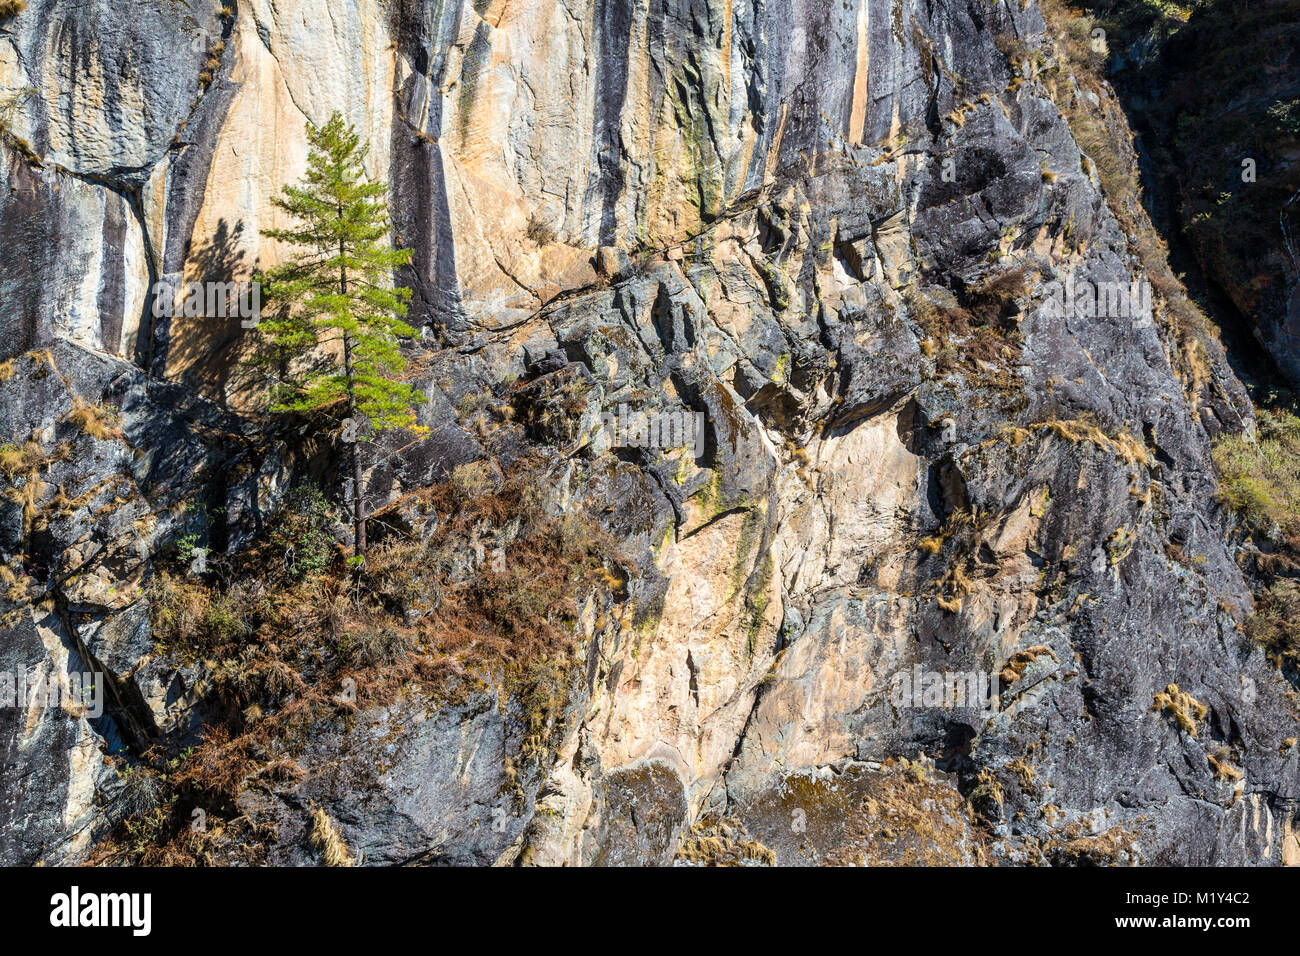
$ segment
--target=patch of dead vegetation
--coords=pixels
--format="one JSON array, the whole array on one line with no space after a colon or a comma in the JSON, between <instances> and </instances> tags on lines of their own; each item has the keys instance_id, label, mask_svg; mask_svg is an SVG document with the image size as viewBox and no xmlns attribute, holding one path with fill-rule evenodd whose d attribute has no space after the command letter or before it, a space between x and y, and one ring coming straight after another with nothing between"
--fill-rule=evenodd
<instances>
[{"instance_id":1,"label":"patch of dead vegetation","mask_svg":"<svg viewBox=\"0 0 1300 956\"><path fill-rule=\"evenodd\" d=\"M1148 467L1156 461L1150 449L1123 429L1110 435L1094 422L1083 418L1065 420L1054 420L1030 423L1024 426L1010 425L1002 428L994 438L982 443L981 448L989 448L1000 443L1018 447L1036 435L1049 434L1063 441L1073 444L1091 444L1110 452L1127 464Z\"/></svg>"},{"instance_id":2,"label":"patch of dead vegetation","mask_svg":"<svg viewBox=\"0 0 1300 956\"><path fill-rule=\"evenodd\" d=\"M1154 695L1151 711L1168 715L1192 738L1197 738L1198 723L1208 715L1208 708L1189 693L1180 689L1177 683L1169 683L1164 691L1158 692Z\"/></svg>"},{"instance_id":3,"label":"patch of dead vegetation","mask_svg":"<svg viewBox=\"0 0 1300 956\"><path fill-rule=\"evenodd\" d=\"M1028 668L1032 664L1040 657L1049 656L1055 661L1059 662L1059 658L1051 648L1045 645L1038 645L1029 648L1016 651L1011 656L1000 672L999 677L1003 685L1009 686L1018 682Z\"/></svg>"},{"instance_id":4,"label":"patch of dead vegetation","mask_svg":"<svg viewBox=\"0 0 1300 956\"><path fill-rule=\"evenodd\" d=\"M965 374L977 386L1008 390L1018 389L1021 382L1008 370L1020 360L1022 339L1018 329L1021 305L1027 294L1029 273L1024 267L991 275L982 282L964 290L952 302L911 291L906 297L909 314L920 328L922 352L934 360L936 370L940 375Z\"/></svg>"},{"instance_id":5,"label":"patch of dead vegetation","mask_svg":"<svg viewBox=\"0 0 1300 956\"><path fill-rule=\"evenodd\" d=\"M95 862L152 865L204 862L221 827L197 834L188 825L193 808L226 820L240 816L234 801L251 780L294 783L303 773L294 761L321 720L343 719L359 710L392 702L413 685L436 702L457 702L493 686L517 703L528 735L521 758L539 757L562 727L572 673L577 601L590 594L611 603L609 581L627 578L608 569L617 561L615 544L588 519L577 515L549 516L542 510L536 462L526 462L495 481L483 484L456 480L413 492L371 518L377 539L361 568L351 565L340 546L326 568L302 576L284 558L285 541L272 534L235 558L216 560L202 581L164 572L150 586L153 631L162 654L202 669L204 700L213 713L200 745L180 755L149 751L134 772L155 774L161 782L163 819L154 822L149 840L138 838L145 821L133 814L97 851Z\"/></svg>"},{"instance_id":6,"label":"patch of dead vegetation","mask_svg":"<svg viewBox=\"0 0 1300 956\"><path fill-rule=\"evenodd\" d=\"M682 841L674 857L675 862L693 865L715 867L758 866L776 866L775 852L760 842L749 837L742 824L732 818L706 819L697 822Z\"/></svg>"},{"instance_id":7,"label":"patch of dead vegetation","mask_svg":"<svg viewBox=\"0 0 1300 956\"><path fill-rule=\"evenodd\" d=\"M349 867L355 865L355 861L333 821L324 809L318 807L312 811L311 821L310 844L320 852L324 865L332 867Z\"/></svg>"},{"instance_id":8,"label":"patch of dead vegetation","mask_svg":"<svg viewBox=\"0 0 1300 956\"><path fill-rule=\"evenodd\" d=\"M84 434L101 441L124 438L124 434L119 426L120 419L115 409L92 405L79 398L74 397L72 410L64 417L64 421L72 425Z\"/></svg>"},{"instance_id":9,"label":"patch of dead vegetation","mask_svg":"<svg viewBox=\"0 0 1300 956\"><path fill-rule=\"evenodd\" d=\"M1043 843L1042 850L1049 862L1054 866L1097 867L1131 866L1140 863L1137 835L1128 828L1121 826L1112 827L1099 834L1092 834L1084 824L1076 822L1062 827Z\"/></svg>"}]
</instances>

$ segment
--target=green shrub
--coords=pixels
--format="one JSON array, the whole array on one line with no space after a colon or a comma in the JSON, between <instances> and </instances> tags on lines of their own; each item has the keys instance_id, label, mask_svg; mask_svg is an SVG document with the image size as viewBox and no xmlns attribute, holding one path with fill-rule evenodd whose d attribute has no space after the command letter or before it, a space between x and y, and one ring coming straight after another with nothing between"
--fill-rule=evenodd
<instances>
[{"instance_id":1,"label":"green shrub","mask_svg":"<svg viewBox=\"0 0 1300 956\"><path fill-rule=\"evenodd\" d=\"M1246 532L1260 540L1253 563L1254 612L1246 623L1246 632L1264 648L1279 666L1300 659L1300 632L1295 623L1300 617L1300 584L1292 577L1300 568L1300 420L1286 409L1259 409L1257 439L1253 442L1238 434L1217 440L1212 453L1220 475L1220 498L1239 517Z\"/></svg>"},{"instance_id":2,"label":"green shrub","mask_svg":"<svg viewBox=\"0 0 1300 956\"><path fill-rule=\"evenodd\" d=\"M175 544L177 560L183 565L187 565L196 557L196 553L200 548L201 535L196 532L188 532L181 535L175 540Z\"/></svg>"},{"instance_id":3,"label":"green shrub","mask_svg":"<svg viewBox=\"0 0 1300 956\"><path fill-rule=\"evenodd\" d=\"M1280 100L1268 109L1268 114L1276 125L1276 129L1281 136L1300 137L1300 97L1286 102Z\"/></svg>"},{"instance_id":4,"label":"green shrub","mask_svg":"<svg viewBox=\"0 0 1300 956\"><path fill-rule=\"evenodd\" d=\"M1224 437L1215 443L1213 457L1220 474L1220 497L1240 519L1248 532L1300 549L1300 418L1284 410L1261 410L1258 414L1258 433L1254 442L1241 435Z\"/></svg>"},{"instance_id":5,"label":"green shrub","mask_svg":"<svg viewBox=\"0 0 1300 956\"><path fill-rule=\"evenodd\" d=\"M264 609L265 601L255 597L249 589L235 586L222 592L164 572L150 586L150 605L154 639L161 649L171 650L185 657L201 656L217 648L237 643L252 634L255 624Z\"/></svg>"},{"instance_id":6,"label":"green shrub","mask_svg":"<svg viewBox=\"0 0 1300 956\"><path fill-rule=\"evenodd\" d=\"M284 573L291 578L301 578L323 571L329 567L333 558L335 541L333 529L338 517L333 505L316 486L304 485L291 490L272 519L268 531L268 543L279 557Z\"/></svg>"}]
</instances>

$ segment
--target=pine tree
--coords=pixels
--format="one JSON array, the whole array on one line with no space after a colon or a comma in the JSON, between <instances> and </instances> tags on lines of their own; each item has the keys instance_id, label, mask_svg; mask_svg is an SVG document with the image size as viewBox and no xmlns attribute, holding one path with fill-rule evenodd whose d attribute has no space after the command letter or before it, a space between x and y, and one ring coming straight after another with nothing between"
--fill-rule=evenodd
<instances>
[{"instance_id":1,"label":"pine tree","mask_svg":"<svg viewBox=\"0 0 1300 956\"><path fill-rule=\"evenodd\" d=\"M361 442L386 429L415 428L414 408L425 396L399 378L406 365L398 340L416 335L404 320L412 290L392 285L393 271L410 262L412 251L391 248L387 240L392 226L384 197L388 184L364 182L363 160L369 147L359 144L359 136L336 111L323 127L308 124L309 167L299 186L287 186L273 204L298 222L294 228L264 230L263 234L300 248L287 262L263 275L263 296L275 315L258 324L268 357L282 372L269 397L272 413L299 413L343 425L343 439L350 442L356 556L365 554L366 525Z\"/></svg>"}]
</instances>

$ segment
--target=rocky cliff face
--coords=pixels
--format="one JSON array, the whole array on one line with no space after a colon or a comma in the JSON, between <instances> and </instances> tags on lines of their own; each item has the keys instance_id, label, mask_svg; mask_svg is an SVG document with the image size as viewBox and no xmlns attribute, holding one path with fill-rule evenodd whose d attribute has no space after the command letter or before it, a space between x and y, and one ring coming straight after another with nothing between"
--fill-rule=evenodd
<instances>
[{"instance_id":1,"label":"rocky cliff face","mask_svg":"<svg viewBox=\"0 0 1300 956\"><path fill-rule=\"evenodd\" d=\"M1060 106L1114 119L1116 105L1074 81L1035 3L975 0L822 2L280 2L112 4L40 0L0 26L5 326L2 382L5 670L105 673L105 715L73 707L0 709L0 858L9 863L79 861L128 844L139 859L161 831L140 826L178 779L170 812L213 819L197 856L210 862L318 862L333 840L364 862L608 864L730 859L787 863L1292 863L1300 780L1294 688L1241 631L1250 606L1208 451L1216 434L1253 429L1253 410L1215 339L1156 291L1150 314L1059 308L1054 283L1130 286L1146 268ZM255 659L270 638L250 624L244 650L185 654L161 639L159 581L180 537L228 555L250 554L290 485L334 478L328 453L251 415L257 392L237 363L249 336L234 319L153 317L151 289L159 279L232 280L282 254L259 231L280 224L268 200L305 165L304 120L321 122L336 108L364 134L371 175L391 181L396 243L415 251L410 271L427 437L377 452L370 485L408 539L449 532L448 511L415 507L429 485L463 490L477 467L491 486L526 462L548 520L582 520L616 542L620 580L575 591L570 643L541 707L537 681L489 667L450 695L403 670L397 691L337 707L304 703L321 661L239 700L240 772L217 788L196 788L191 749L218 723L230 664ZM994 673L1001 694L989 709L899 700L900 675ZM701 447L641 447L614 427L621 408L702 423ZM456 581L490 573L485 550L511 551L508 519L457 539ZM396 630L420 620L431 600L417 583L394 599ZM252 729L295 706L306 722L259 750ZM456 653L423 644L409 654L432 666Z\"/></svg>"}]
</instances>

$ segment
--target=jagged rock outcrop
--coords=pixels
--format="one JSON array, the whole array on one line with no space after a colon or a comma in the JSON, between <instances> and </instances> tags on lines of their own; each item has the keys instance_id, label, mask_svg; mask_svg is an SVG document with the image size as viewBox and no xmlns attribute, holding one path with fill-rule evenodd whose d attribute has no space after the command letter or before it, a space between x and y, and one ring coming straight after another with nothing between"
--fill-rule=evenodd
<instances>
[{"instance_id":1,"label":"jagged rock outcrop","mask_svg":"<svg viewBox=\"0 0 1300 956\"><path fill-rule=\"evenodd\" d=\"M0 419L31 461L6 463L3 552L17 584L5 598L4 664L72 671L94 659L116 690L106 716L2 712L5 862L84 860L122 815L120 771L99 754L192 744L204 720L210 663L175 659L152 641L146 583L162 550L188 530L184 502L206 502L201 538L217 551L244 548L295 476L329 472L328 456L247 417L254 389L237 364L247 333L229 319L152 319L149 287L162 276L226 280L273 261L271 195L304 165L303 123L342 108L370 145L370 172L391 182L397 243L415 250L411 270L429 437L383 449L371 474L379 506L480 460L540 455L547 510L589 516L618 541L632 572L616 600L584 595L562 715L532 742L517 690L503 680L455 703L402 694L383 706L319 718L291 753L301 774L249 773L233 806L241 836L215 849L213 862L314 862L312 814L324 811L362 862L665 864L716 820L764 845L779 863L1278 863L1295 861L1300 774L1294 689L1240 630L1251 604L1215 494L1212 437L1253 427L1250 403L1211 336L1194 340L1158 294L1152 314L1095 315L1053 308L1053 282L1132 283L1143 268L1047 86L1067 83L1035 2L860 0L856 3L355 3L158 4L128 22L101 6L45 0L1 26L0 89L33 88L5 121L0 229L33 255L11 258ZM1001 674L996 708L899 707L890 680L913 670ZM641 447L601 425L623 408L703 423L702 447ZM110 417L102 437L77 433L68 416L80 403ZM492 436L478 411L488 401L509 409Z\"/></svg>"}]
</instances>

